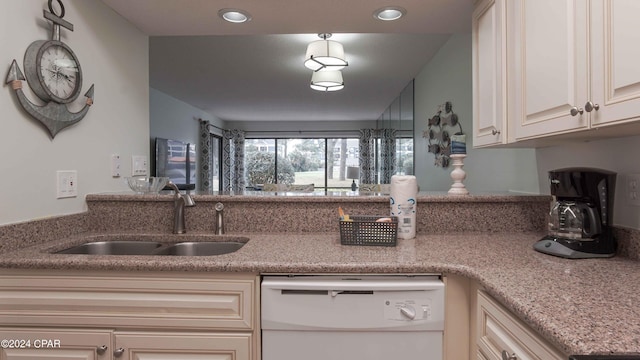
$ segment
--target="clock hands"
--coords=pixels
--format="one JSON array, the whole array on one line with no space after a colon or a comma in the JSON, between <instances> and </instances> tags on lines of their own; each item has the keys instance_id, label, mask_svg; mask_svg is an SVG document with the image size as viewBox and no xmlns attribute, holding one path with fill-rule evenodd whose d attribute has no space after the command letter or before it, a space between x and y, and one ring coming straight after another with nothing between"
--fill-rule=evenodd
<instances>
[{"instance_id":1,"label":"clock hands","mask_svg":"<svg viewBox=\"0 0 640 360\"><path fill-rule=\"evenodd\" d=\"M59 69L57 68L54 70L47 68L45 70L51 73L51 79L56 81L54 82L58 83L60 79L62 79L66 80L69 84L73 84L74 82L73 76L71 75L66 74Z\"/></svg>"}]
</instances>

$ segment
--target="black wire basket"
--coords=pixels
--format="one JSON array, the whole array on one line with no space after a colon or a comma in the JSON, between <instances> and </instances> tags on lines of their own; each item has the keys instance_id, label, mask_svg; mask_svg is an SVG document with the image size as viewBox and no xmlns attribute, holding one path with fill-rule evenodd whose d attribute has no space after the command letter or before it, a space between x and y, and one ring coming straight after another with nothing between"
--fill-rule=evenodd
<instances>
[{"instance_id":1,"label":"black wire basket","mask_svg":"<svg viewBox=\"0 0 640 360\"><path fill-rule=\"evenodd\" d=\"M394 216L351 216L349 221L340 220L340 229L341 245L347 245L385 246L396 246L397 242L398 219ZM393 221L375 221L382 218L389 218Z\"/></svg>"}]
</instances>

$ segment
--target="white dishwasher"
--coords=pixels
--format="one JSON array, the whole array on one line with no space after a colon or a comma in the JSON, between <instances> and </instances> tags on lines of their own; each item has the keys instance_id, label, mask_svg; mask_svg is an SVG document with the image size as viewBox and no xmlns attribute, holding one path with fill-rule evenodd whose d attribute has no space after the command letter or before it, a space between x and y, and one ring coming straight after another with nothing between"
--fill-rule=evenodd
<instances>
[{"instance_id":1,"label":"white dishwasher","mask_svg":"<svg viewBox=\"0 0 640 360\"><path fill-rule=\"evenodd\" d=\"M316 276L296 275L264 276L261 286L262 360L389 360L393 359L412 360L443 360L444 303L444 284L439 275L385 275L381 276L367 275L320 275Z\"/></svg>"}]
</instances>

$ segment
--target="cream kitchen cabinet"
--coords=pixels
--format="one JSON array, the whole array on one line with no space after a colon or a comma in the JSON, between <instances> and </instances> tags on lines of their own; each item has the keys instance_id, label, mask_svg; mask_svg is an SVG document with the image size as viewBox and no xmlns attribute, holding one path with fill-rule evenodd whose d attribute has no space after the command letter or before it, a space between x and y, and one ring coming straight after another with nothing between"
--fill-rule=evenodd
<instances>
[{"instance_id":1,"label":"cream kitchen cabinet","mask_svg":"<svg viewBox=\"0 0 640 360\"><path fill-rule=\"evenodd\" d=\"M640 134L640 68L634 64L640 53L637 47L640 24L635 15L640 13L640 2L635 0L587 0L583 1L561 0L480 0L476 5L472 22L473 42L473 146L480 147L507 144L520 145L553 144L553 139L562 140L574 138L589 139Z\"/></svg>"},{"instance_id":2,"label":"cream kitchen cabinet","mask_svg":"<svg viewBox=\"0 0 640 360\"><path fill-rule=\"evenodd\" d=\"M108 330L66 329L34 328L30 329L18 328L0 328L0 338L4 342L0 348L0 359L7 360L67 360L71 359L78 360L104 360L111 359L111 350L112 332Z\"/></svg>"},{"instance_id":3,"label":"cream kitchen cabinet","mask_svg":"<svg viewBox=\"0 0 640 360\"><path fill-rule=\"evenodd\" d=\"M578 114L577 109L582 108L589 99L588 38L588 1L550 0L515 0L510 3L511 31L513 38L510 42L513 62L515 67L513 78L515 84L513 98L514 111L511 121L515 139L519 140L572 131L589 129L588 113ZM576 109L575 116L571 112L572 107Z\"/></svg>"},{"instance_id":4,"label":"cream kitchen cabinet","mask_svg":"<svg viewBox=\"0 0 640 360\"><path fill-rule=\"evenodd\" d=\"M638 55L637 44L640 25L635 15L640 12L640 2L632 0L592 0L588 1L552 0L516 0L508 4L513 7L508 10L509 32L514 37L508 42L510 58L513 62L514 108L510 118L515 140L522 140L581 131L610 125L637 122L640 117L640 70L634 63ZM620 128L619 134L610 131L609 135L629 135L628 128ZM598 132L589 134L598 137Z\"/></svg>"},{"instance_id":5,"label":"cream kitchen cabinet","mask_svg":"<svg viewBox=\"0 0 640 360\"><path fill-rule=\"evenodd\" d=\"M478 290L475 294L475 321L475 327L473 331L476 345L472 347L472 353L475 353L475 358L481 360L501 360L506 359L529 360L563 360L569 357L557 350L549 343L482 290Z\"/></svg>"},{"instance_id":6,"label":"cream kitchen cabinet","mask_svg":"<svg viewBox=\"0 0 640 360\"><path fill-rule=\"evenodd\" d=\"M505 143L507 139L507 91L506 4L506 0L482 0L476 6L473 13L472 22L473 106L473 147L481 147Z\"/></svg>"},{"instance_id":7,"label":"cream kitchen cabinet","mask_svg":"<svg viewBox=\"0 0 640 360\"><path fill-rule=\"evenodd\" d=\"M595 104L599 104L599 110L592 112L591 123L593 127L600 127L622 123L635 122L640 118L640 69L637 60L640 55L638 44L640 40L640 23L637 18L640 13L640 2L635 0L591 0L591 21L590 25L591 45L590 59L591 77L591 89L590 100Z\"/></svg>"},{"instance_id":8,"label":"cream kitchen cabinet","mask_svg":"<svg viewBox=\"0 0 640 360\"><path fill-rule=\"evenodd\" d=\"M259 297L259 277L255 274L241 274L122 272L96 272L46 271L10 270L0 275L0 322L5 338L26 339L27 333L41 338L60 339L60 347L41 349L30 358L25 352L5 348L7 359L39 359L73 358L102 360L111 359L135 359L140 360L164 358L249 360L260 358ZM105 346L109 351L102 351Z\"/></svg>"},{"instance_id":9,"label":"cream kitchen cabinet","mask_svg":"<svg viewBox=\"0 0 640 360\"><path fill-rule=\"evenodd\" d=\"M118 332L110 330L99 330L52 328L34 329L12 328L0 329L0 337L10 342L0 349L0 360L67 360L71 359L86 360L155 360L163 356L174 359L207 360L229 360L252 359L252 334L221 333L149 332L136 331L126 332Z\"/></svg>"},{"instance_id":10,"label":"cream kitchen cabinet","mask_svg":"<svg viewBox=\"0 0 640 360\"><path fill-rule=\"evenodd\" d=\"M132 332L116 332L115 337L114 360L146 360L169 359L210 360L231 360L252 359L252 340L250 334L232 334L228 333L214 334L190 333L154 333Z\"/></svg>"}]
</instances>

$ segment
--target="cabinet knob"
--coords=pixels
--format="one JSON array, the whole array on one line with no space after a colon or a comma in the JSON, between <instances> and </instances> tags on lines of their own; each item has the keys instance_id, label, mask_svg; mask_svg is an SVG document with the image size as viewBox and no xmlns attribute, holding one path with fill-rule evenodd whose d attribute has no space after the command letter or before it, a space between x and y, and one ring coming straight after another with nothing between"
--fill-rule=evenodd
<instances>
[{"instance_id":1,"label":"cabinet knob","mask_svg":"<svg viewBox=\"0 0 640 360\"><path fill-rule=\"evenodd\" d=\"M494 128L493 128L491 132L493 136L494 135L497 135L501 133L501 131Z\"/></svg>"},{"instance_id":2,"label":"cabinet knob","mask_svg":"<svg viewBox=\"0 0 640 360\"><path fill-rule=\"evenodd\" d=\"M590 112L594 110L597 111L599 110L599 104L594 104L593 102L589 101L585 104L585 110L588 112Z\"/></svg>"},{"instance_id":3,"label":"cabinet knob","mask_svg":"<svg viewBox=\"0 0 640 360\"><path fill-rule=\"evenodd\" d=\"M123 348L119 348L113 351L113 356L117 358L122 356L124 354L125 350Z\"/></svg>"},{"instance_id":4,"label":"cabinet knob","mask_svg":"<svg viewBox=\"0 0 640 360\"><path fill-rule=\"evenodd\" d=\"M98 355L102 355L105 354L105 353L108 348L106 345L102 345L102 346L97 347L96 351Z\"/></svg>"},{"instance_id":5,"label":"cabinet knob","mask_svg":"<svg viewBox=\"0 0 640 360\"><path fill-rule=\"evenodd\" d=\"M501 354L502 360L518 360L517 356L513 353L514 354L510 354L505 350L503 350Z\"/></svg>"},{"instance_id":6,"label":"cabinet knob","mask_svg":"<svg viewBox=\"0 0 640 360\"><path fill-rule=\"evenodd\" d=\"M575 106L571 108L570 111L571 116L575 116L579 114L583 114L584 111L583 108L579 108Z\"/></svg>"}]
</instances>

